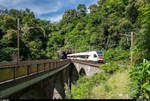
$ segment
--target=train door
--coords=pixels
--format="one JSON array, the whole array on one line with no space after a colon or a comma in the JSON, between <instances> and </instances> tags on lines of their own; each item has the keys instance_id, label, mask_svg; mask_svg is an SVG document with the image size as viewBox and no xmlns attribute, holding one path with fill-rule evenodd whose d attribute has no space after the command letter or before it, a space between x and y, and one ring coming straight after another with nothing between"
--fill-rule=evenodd
<instances>
[{"instance_id":1,"label":"train door","mask_svg":"<svg viewBox=\"0 0 150 101\"><path fill-rule=\"evenodd\" d=\"M94 53L93 56L93 61L97 61L98 56L96 56L98 55Z\"/></svg>"},{"instance_id":2,"label":"train door","mask_svg":"<svg viewBox=\"0 0 150 101\"><path fill-rule=\"evenodd\" d=\"M85 55L85 61L89 60L88 59L88 55Z\"/></svg>"},{"instance_id":3,"label":"train door","mask_svg":"<svg viewBox=\"0 0 150 101\"><path fill-rule=\"evenodd\" d=\"M87 60L92 61L93 59L93 57L91 53L90 55L89 53L88 58Z\"/></svg>"}]
</instances>

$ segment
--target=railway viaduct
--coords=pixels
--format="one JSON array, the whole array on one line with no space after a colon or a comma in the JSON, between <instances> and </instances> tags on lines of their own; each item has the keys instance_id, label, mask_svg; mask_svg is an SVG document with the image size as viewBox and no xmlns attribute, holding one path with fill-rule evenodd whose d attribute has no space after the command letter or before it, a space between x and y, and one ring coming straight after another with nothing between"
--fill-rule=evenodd
<instances>
[{"instance_id":1,"label":"railway viaduct","mask_svg":"<svg viewBox=\"0 0 150 101\"><path fill-rule=\"evenodd\" d=\"M67 60L48 60L28 61L23 61L19 63L10 63L0 64L0 99L6 98L7 99L57 99L61 98L64 99L66 98L65 91L65 87L68 87L70 92L71 90L71 86L76 83L80 75L86 74L86 75L90 76L97 72L98 70L99 64L97 64L92 62L73 60L69 60L65 59Z\"/></svg>"}]
</instances>

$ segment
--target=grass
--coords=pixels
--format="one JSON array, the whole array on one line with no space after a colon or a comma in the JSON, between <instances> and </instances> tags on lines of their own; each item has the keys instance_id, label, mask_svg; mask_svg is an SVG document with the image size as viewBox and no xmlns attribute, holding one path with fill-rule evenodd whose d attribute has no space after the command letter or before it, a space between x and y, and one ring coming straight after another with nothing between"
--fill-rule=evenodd
<instances>
[{"instance_id":1,"label":"grass","mask_svg":"<svg viewBox=\"0 0 150 101\"><path fill-rule=\"evenodd\" d=\"M95 86L91 92L91 94L92 98L97 99L129 99L130 87L129 88L130 79L128 75L128 72L126 71L122 71L124 72L118 72L114 74L104 83L96 87Z\"/></svg>"},{"instance_id":2,"label":"grass","mask_svg":"<svg viewBox=\"0 0 150 101\"><path fill-rule=\"evenodd\" d=\"M73 99L130 99L130 89L131 87L130 82L131 84L130 78L128 72L129 67L128 64L120 64L116 62L111 62L107 64L105 64L100 66L100 71L102 72L99 72L90 77L87 76L81 77L73 87L72 89L71 96L69 93L70 98Z\"/></svg>"}]
</instances>

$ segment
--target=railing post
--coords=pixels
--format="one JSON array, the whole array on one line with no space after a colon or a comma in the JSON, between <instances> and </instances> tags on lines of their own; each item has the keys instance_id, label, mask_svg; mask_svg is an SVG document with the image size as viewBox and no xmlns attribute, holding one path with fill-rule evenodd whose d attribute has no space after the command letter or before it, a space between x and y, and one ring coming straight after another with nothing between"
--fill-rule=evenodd
<instances>
[{"instance_id":1,"label":"railing post","mask_svg":"<svg viewBox=\"0 0 150 101\"><path fill-rule=\"evenodd\" d=\"M62 62L61 60L60 63L60 67L62 63Z\"/></svg>"},{"instance_id":2,"label":"railing post","mask_svg":"<svg viewBox=\"0 0 150 101\"><path fill-rule=\"evenodd\" d=\"M37 74L39 71L39 64L37 64Z\"/></svg>"},{"instance_id":3,"label":"railing post","mask_svg":"<svg viewBox=\"0 0 150 101\"><path fill-rule=\"evenodd\" d=\"M49 71L51 66L50 62L49 61Z\"/></svg>"},{"instance_id":4,"label":"railing post","mask_svg":"<svg viewBox=\"0 0 150 101\"><path fill-rule=\"evenodd\" d=\"M30 73L30 65L28 65L27 68L27 75L31 74Z\"/></svg>"},{"instance_id":5,"label":"railing post","mask_svg":"<svg viewBox=\"0 0 150 101\"><path fill-rule=\"evenodd\" d=\"M53 70L55 67L55 61L53 61Z\"/></svg>"},{"instance_id":6,"label":"railing post","mask_svg":"<svg viewBox=\"0 0 150 101\"><path fill-rule=\"evenodd\" d=\"M53 66L54 62L51 62L51 69L53 69Z\"/></svg>"},{"instance_id":7,"label":"railing post","mask_svg":"<svg viewBox=\"0 0 150 101\"><path fill-rule=\"evenodd\" d=\"M58 61L56 61L56 69L58 66Z\"/></svg>"},{"instance_id":8,"label":"railing post","mask_svg":"<svg viewBox=\"0 0 150 101\"><path fill-rule=\"evenodd\" d=\"M60 61L58 61L58 65L60 68Z\"/></svg>"},{"instance_id":9,"label":"railing post","mask_svg":"<svg viewBox=\"0 0 150 101\"><path fill-rule=\"evenodd\" d=\"M65 62L63 59L63 64L64 66Z\"/></svg>"},{"instance_id":10,"label":"railing post","mask_svg":"<svg viewBox=\"0 0 150 101\"><path fill-rule=\"evenodd\" d=\"M44 72L45 70L45 62L44 64Z\"/></svg>"},{"instance_id":11,"label":"railing post","mask_svg":"<svg viewBox=\"0 0 150 101\"><path fill-rule=\"evenodd\" d=\"M14 69L13 76L14 81L16 78L16 67L14 67L13 71Z\"/></svg>"},{"instance_id":12,"label":"railing post","mask_svg":"<svg viewBox=\"0 0 150 101\"><path fill-rule=\"evenodd\" d=\"M55 69L57 67L56 64L56 60L55 63Z\"/></svg>"},{"instance_id":13,"label":"railing post","mask_svg":"<svg viewBox=\"0 0 150 101\"><path fill-rule=\"evenodd\" d=\"M59 61L57 61L57 67L59 67Z\"/></svg>"}]
</instances>

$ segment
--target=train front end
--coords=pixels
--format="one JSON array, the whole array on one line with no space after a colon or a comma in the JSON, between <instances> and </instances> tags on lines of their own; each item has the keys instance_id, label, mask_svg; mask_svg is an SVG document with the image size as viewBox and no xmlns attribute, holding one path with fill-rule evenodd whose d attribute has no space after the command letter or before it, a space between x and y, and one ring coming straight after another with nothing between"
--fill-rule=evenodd
<instances>
[{"instance_id":1,"label":"train front end","mask_svg":"<svg viewBox=\"0 0 150 101\"><path fill-rule=\"evenodd\" d=\"M99 51L96 51L98 56L97 61L98 59L98 63L104 63L104 56L103 52Z\"/></svg>"}]
</instances>

